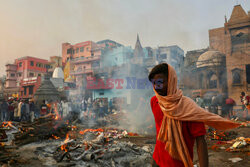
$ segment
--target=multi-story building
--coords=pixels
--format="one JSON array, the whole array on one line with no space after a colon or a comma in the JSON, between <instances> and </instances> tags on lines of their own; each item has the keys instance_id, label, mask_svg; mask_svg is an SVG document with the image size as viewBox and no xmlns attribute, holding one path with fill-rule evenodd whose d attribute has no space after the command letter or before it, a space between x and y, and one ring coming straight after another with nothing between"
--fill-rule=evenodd
<instances>
[{"instance_id":1,"label":"multi-story building","mask_svg":"<svg viewBox=\"0 0 250 167\"><path fill-rule=\"evenodd\" d=\"M250 12L247 14L241 6L242 5L236 5L233 9L231 16L229 20L225 19L224 27L209 30L209 41L211 49L217 50L224 54L226 57L227 84L228 90L228 96L234 99L238 103L236 104L241 104L239 96L240 96L240 92L244 91L248 96L250 93L250 40L249 36L250 32Z\"/></svg>"},{"instance_id":2,"label":"multi-story building","mask_svg":"<svg viewBox=\"0 0 250 167\"><path fill-rule=\"evenodd\" d=\"M84 85L82 85L86 77L89 77L93 75L93 68L99 67L100 65L99 61L100 61L101 52L101 48L95 43L91 41L85 41L87 42L83 42L72 45L69 43L63 43L62 46L62 63L67 63L65 62L70 61L71 67L70 76L76 79L76 83L77 87L81 87Z\"/></svg>"},{"instance_id":3,"label":"multi-story building","mask_svg":"<svg viewBox=\"0 0 250 167\"><path fill-rule=\"evenodd\" d=\"M161 63L165 62L169 64L175 69L178 76L180 76L181 67L183 66L184 62L184 52L179 46L175 45L171 46L161 46L157 48L156 54L156 58L159 63Z\"/></svg>"},{"instance_id":4,"label":"multi-story building","mask_svg":"<svg viewBox=\"0 0 250 167\"><path fill-rule=\"evenodd\" d=\"M184 86L185 87L190 89L192 93L189 95L199 95L203 97L211 100L211 97L214 96L229 97L234 99L238 105L238 109L241 104L240 99L240 94L243 90L248 96L250 93L250 44L249 36L250 22L250 12L246 13L240 5L236 5L233 9L231 16L229 20L225 19L224 27L209 30L209 48L207 49L200 50L197 52L186 52L191 55L187 55L185 59L185 68L190 70L186 70L186 79L182 79L185 81Z\"/></svg>"},{"instance_id":5,"label":"multi-story building","mask_svg":"<svg viewBox=\"0 0 250 167\"><path fill-rule=\"evenodd\" d=\"M39 86L40 82L40 77L47 72L50 67L49 62L50 61L46 60L28 56L28 57L17 58L13 64L6 64L6 81L5 85L7 96L11 96L13 94L19 94L20 99L21 98L26 97L28 95L32 96L34 93L36 88Z\"/></svg>"},{"instance_id":6,"label":"multi-story building","mask_svg":"<svg viewBox=\"0 0 250 167\"><path fill-rule=\"evenodd\" d=\"M96 45L97 43L99 47L105 49L103 48L107 49L110 49L123 46L123 45L112 40L107 39L105 40L104 40L96 42Z\"/></svg>"}]
</instances>

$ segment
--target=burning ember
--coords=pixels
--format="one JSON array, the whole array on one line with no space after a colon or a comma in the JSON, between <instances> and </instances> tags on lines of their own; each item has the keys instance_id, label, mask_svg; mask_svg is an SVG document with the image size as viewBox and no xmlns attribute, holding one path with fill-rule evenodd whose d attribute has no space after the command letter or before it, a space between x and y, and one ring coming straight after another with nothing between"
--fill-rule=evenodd
<instances>
[{"instance_id":1,"label":"burning ember","mask_svg":"<svg viewBox=\"0 0 250 167\"><path fill-rule=\"evenodd\" d=\"M84 131L80 131L79 134L83 135L87 132L104 132L104 130L100 128L98 129L85 129Z\"/></svg>"},{"instance_id":2,"label":"burning ember","mask_svg":"<svg viewBox=\"0 0 250 167\"><path fill-rule=\"evenodd\" d=\"M145 158L149 159L152 155L152 148L148 146L144 146L143 148L138 147L134 144L129 142L123 142L118 139L129 136L140 136L136 133L128 132L124 130L112 128L100 128L96 129L87 129L80 131L73 131L68 132L64 141L60 146L56 148L53 156L56 161L60 162L66 159L66 162L73 161L76 163L81 163L82 167L88 164L92 167L92 164L98 164L102 166L101 164L106 164L106 166L112 166L115 162L121 166L125 166L128 162L128 158L136 166L142 166L142 164L145 164ZM77 133L82 140L77 140L72 139L72 135L74 135L70 133Z\"/></svg>"},{"instance_id":3,"label":"burning ember","mask_svg":"<svg viewBox=\"0 0 250 167\"><path fill-rule=\"evenodd\" d=\"M213 139L218 140L223 140L224 139L226 135L225 136L224 131L220 132L214 131L213 134Z\"/></svg>"},{"instance_id":4,"label":"burning ember","mask_svg":"<svg viewBox=\"0 0 250 167\"><path fill-rule=\"evenodd\" d=\"M60 137L58 137L52 134L52 137L57 140L58 139L60 139Z\"/></svg>"},{"instance_id":5,"label":"burning ember","mask_svg":"<svg viewBox=\"0 0 250 167\"><path fill-rule=\"evenodd\" d=\"M7 127L5 128L9 127L13 127L12 122L10 121L6 122L3 122L1 126L2 127Z\"/></svg>"}]
</instances>

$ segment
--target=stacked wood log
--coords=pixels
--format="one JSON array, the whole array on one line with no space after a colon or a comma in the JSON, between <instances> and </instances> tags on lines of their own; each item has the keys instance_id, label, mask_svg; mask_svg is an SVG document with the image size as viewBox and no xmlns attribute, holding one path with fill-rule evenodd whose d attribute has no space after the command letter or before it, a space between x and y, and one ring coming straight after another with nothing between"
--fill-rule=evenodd
<instances>
[{"instance_id":1,"label":"stacked wood log","mask_svg":"<svg viewBox=\"0 0 250 167\"><path fill-rule=\"evenodd\" d=\"M4 141L5 142L8 141L7 136L5 130L6 132L6 128L5 127L1 127L0 130L0 164L5 163L11 160L15 160L19 157L18 156L17 154L13 154L12 151L17 148L14 146L9 146L5 145Z\"/></svg>"},{"instance_id":2,"label":"stacked wood log","mask_svg":"<svg viewBox=\"0 0 250 167\"><path fill-rule=\"evenodd\" d=\"M14 138L13 143L14 145L19 146L27 144L32 142L36 142L53 138L53 136L64 138L67 133L70 129L66 123L64 121L60 120L55 120L55 115L51 114L41 117L37 119L32 123L26 122L21 122L19 127L19 131L18 132L14 134Z\"/></svg>"}]
</instances>

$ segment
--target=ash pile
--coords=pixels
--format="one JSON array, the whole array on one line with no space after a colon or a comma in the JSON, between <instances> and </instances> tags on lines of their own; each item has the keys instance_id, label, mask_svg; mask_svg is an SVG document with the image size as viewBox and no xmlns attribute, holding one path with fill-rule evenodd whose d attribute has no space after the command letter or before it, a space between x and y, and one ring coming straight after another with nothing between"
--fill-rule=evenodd
<instances>
[{"instance_id":1,"label":"ash pile","mask_svg":"<svg viewBox=\"0 0 250 167\"><path fill-rule=\"evenodd\" d=\"M54 139L56 137L54 136L64 137L68 132L70 130L67 123L61 120L58 120L54 114L49 114L47 115L34 120L34 122L12 122L10 121L6 122L2 122L0 125L0 165L4 164L8 163L7 164L11 163L11 165L16 164L18 164L20 159L20 153L16 152L21 146L36 142L42 142L50 139Z\"/></svg>"},{"instance_id":2,"label":"ash pile","mask_svg":"<svg viewBox=\"0 0 250 167\"><path fill-rule=\"evenodd\" d=\"M40 147L36 148L36 154L40 156L41 161L48 163L50 160L50 165L69 166L104 167L109 167L150 166L150 162L152 157L153 149L152 145L145 145L142 147L127 141L121 141L120 139L128 137L139 137L139 134L129 133L125 130L121 130L112 128L107 128L105 129L86 129L83 131L72 131L66 135L66 139L63 141L59 139L60 143Z\"/></svg>"}]
</instances>

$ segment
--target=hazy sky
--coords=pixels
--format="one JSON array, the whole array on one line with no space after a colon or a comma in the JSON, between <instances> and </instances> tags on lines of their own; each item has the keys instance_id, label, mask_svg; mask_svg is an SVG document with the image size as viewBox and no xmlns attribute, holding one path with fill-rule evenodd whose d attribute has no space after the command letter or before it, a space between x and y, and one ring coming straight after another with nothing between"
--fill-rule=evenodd
<instances>
[{"instance_id":1,"label":"hazy sky","mask_svg":"<svg viewBox=\"0 0 250 167\"><path fill-rule=\"evenodd\" d=\"M240 3L246 12L250 9L250 0L149 0L0 0L0 76L5 73L5 64L13 62L15 58L26 56L33 56L47 59L51 56L57 55L61 55L61 44L64 42L69 42L73 44L89 40L95 41L110 39L125 45L134 47L137 33L139 34L143 47L149 46L154 47L166 45L178 45L185 51L208 47L208 30L213 28L222 27L224 24L224 16L230 17L234 5Z\"/></svg>"}]
</instances>

